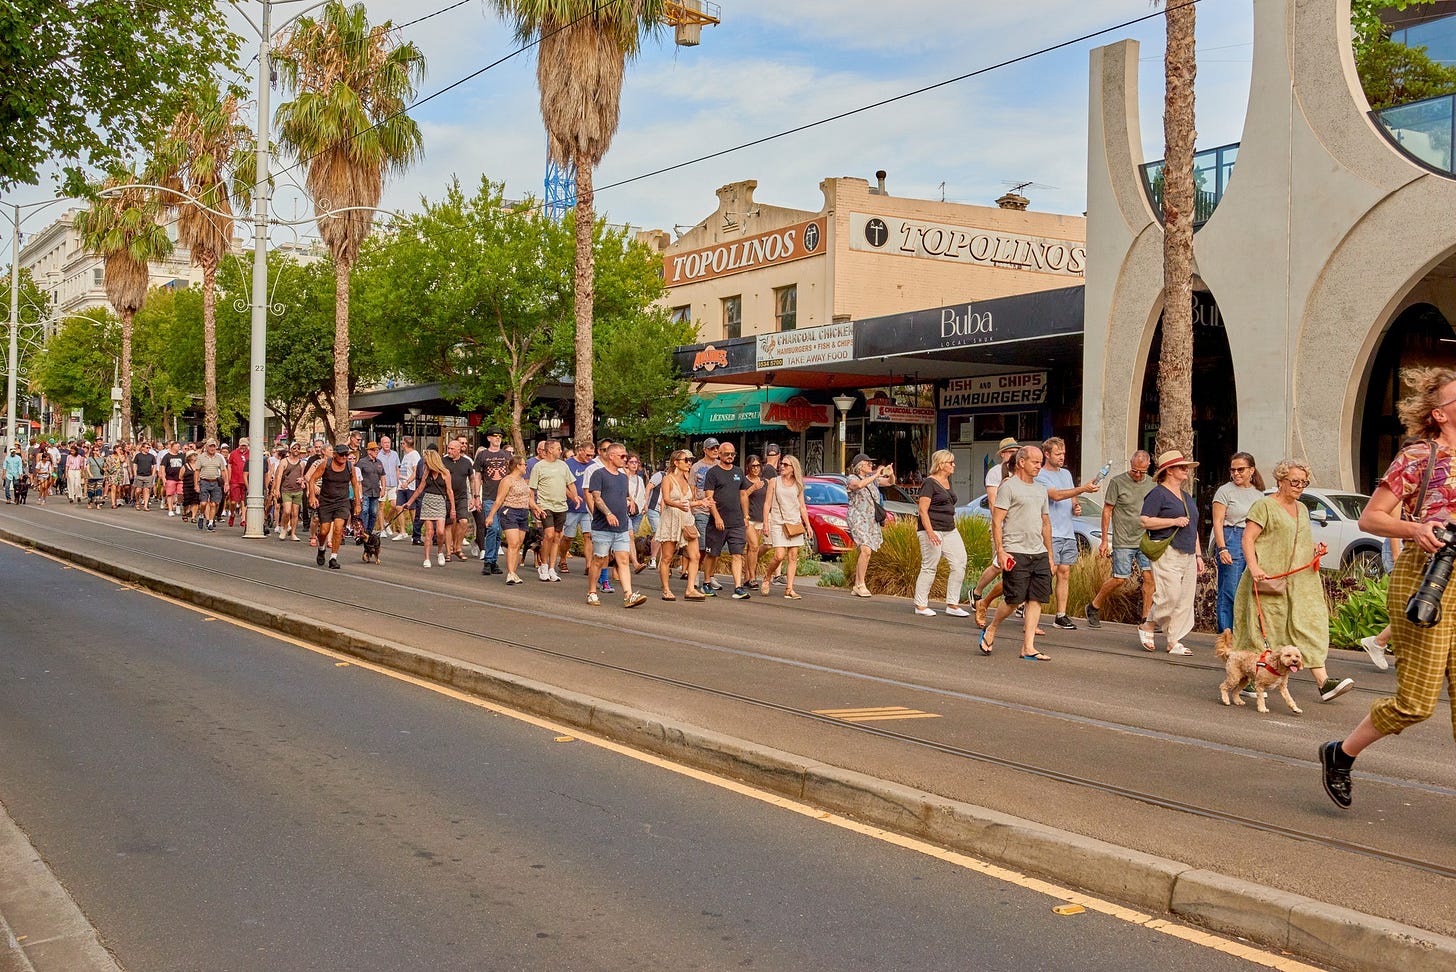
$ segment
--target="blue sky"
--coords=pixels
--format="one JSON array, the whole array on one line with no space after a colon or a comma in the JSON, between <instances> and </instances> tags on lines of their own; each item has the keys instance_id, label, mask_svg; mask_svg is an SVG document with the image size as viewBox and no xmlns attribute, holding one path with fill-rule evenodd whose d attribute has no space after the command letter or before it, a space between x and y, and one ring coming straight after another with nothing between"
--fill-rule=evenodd
<instances>
[{"instance_id":1,"label":"blue sky","mask_svg":"<svg viewBox=\"0 0 1456 972\"><path fill-rule=\"evenodd\" d=\"M666 31L627 71L620 128L595 180L606 185L940 81L1156 11L1149 0L1025 0L1018 4L977 0L721 0L722 25L704 29L701 47L677 48ZM832 176L872 177L883 167L893 194L937 198L957 201L988 205L1014 181L1040 184L1026 191L1035 209L1080 214L1085 208L1088 51L1124 37L1141 41L1143 142L1148 159L1161 157L1163 19L1155 19L830 125L598 194L598 209L616 222L657 229L696 223L715 209L715 188L741 179L757 179L759 201L808 209L820 208L819 180ZM538 106L533 53L518 56L414 110L425 134L425 160L387 185L384 207L416 210L421 194L437 199L452 174L472 188L482 174L505 181L508 195L541 194L545 146ZM1203 0L1198 6L1198 144L1202 148L1238 141L1248 92L1252 33L1251 0ZM513 50L510 32L483 0L475 1L405 29L429 60L421 97L440 90ZM450 0L367 0L372 20L403 23L446 6ZM309 215L298 172L281 177L275 207L283 218ZM52 192L47 187L16 190L13 202L47 198ZM27 232L41 228L51 211L26 222Z\"/></svg>"}]
</instances>

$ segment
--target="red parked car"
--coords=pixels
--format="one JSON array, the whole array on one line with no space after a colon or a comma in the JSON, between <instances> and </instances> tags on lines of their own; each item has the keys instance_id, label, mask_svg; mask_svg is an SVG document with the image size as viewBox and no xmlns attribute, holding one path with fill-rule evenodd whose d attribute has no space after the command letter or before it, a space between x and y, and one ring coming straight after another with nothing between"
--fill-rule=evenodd
<instances>
[{"instance_id":1,"label":"red parked car","mask_svg":"<svg viewBox=\"0 0 1456 972\"><path fill-rule=\"evenodd\" d=\"M852 549L854 545L848 528L847 517L848 497L846 487L835 479L820 477L806 477L804 482L805 488L805 504L814 533L815 549L823 557L836 557Z\"/></svg>"}]
</instances>

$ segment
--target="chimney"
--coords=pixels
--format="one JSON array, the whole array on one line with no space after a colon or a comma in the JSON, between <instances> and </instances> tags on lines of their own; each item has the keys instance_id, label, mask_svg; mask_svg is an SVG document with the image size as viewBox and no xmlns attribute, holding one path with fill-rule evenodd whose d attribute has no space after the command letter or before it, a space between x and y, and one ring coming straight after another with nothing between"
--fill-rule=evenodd
<instances>
[{"instance_id":1,"label":"chimney","mask_svg":"<svg viewBox=\"0 0 1456 972\"><path fill-rule=\"evenodd\" d=\"M883 196L887 195L886 181L887 175L886 170L879 170L875 173L877 181L877 185L876 194Z\"/></svg>"},{"instance_id":2,"label":"chimney","mask_svg":"<svg viewBox=\"0 0 1456 972\"><path fill-rule=\"evenodd\" d=\"M1026 197L1014 192L1008 192L994 201L1001 209L1020 211L1026 211L1029 205L1029 199Z\"/></svg>"}]
</instances>

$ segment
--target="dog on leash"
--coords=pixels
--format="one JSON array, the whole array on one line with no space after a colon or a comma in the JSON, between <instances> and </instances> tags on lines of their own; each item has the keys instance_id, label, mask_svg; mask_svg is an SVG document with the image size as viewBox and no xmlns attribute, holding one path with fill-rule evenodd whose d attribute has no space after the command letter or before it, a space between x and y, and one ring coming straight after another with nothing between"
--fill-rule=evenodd
<instances>
[{"instance_id":1,"label":"dog on leash","mask_svg":"<svg viewBox=\"0 0 1456 972\"><path fill-rule=\"evenodd\" d=\"M360 533L358 543L363 546L362 563L372 563L377 565L381 563L381 534L376 531L370 531Z\"/></svg>"},{"instance_id":2,"label":"dog on leash","mask_svg":"<svg viewBox=\"0 0 1456 972\"><path fill-rule=\"evenodd\" d=\"M12 485L12 489L14 496L14 502L18 505L26 505L30 484L29 475L21 475Z\"/></svg>"},{"instance_id":3,"label":"dog on leash","mask_svg":"<svg viewBox=\"0 0 1456 972\"><path fill-rule=\"evenodd\" d=\"M1232 704L1241 706L1245 704L1237 694L1243 685L1252 681L1256 692L1258 713L1268 713L1266 694L1269 689L1276 687L1291 711L1297 714L1302 712L1288 691L1288 678L1302 667L1302 656L1297 646L1287 645L1277 649L1269 648L1261 652L1232 650L1233 639L1231 631L1225 629L1216 639L1215 654L1225 661L1227 677L1220 686L1221 701L1226 706Z\"/></svg>"}]
</instances>

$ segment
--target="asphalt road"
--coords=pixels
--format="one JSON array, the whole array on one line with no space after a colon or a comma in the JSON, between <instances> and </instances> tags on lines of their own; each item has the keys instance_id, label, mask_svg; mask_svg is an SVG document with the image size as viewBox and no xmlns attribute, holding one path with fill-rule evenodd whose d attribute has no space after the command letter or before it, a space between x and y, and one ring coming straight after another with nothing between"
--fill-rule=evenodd
<instances>
[{"instance_id":1,"label":"asphalt road","mask_svg":"<svg viewBox=\"0 0 1456 972\"><path fill-rule=\"evenodd\" d=\"M0 798L128 970L673 969L1232 969L1253 965L1104 914L1055 915L1055 899L755 800L390 677L235 626L0 544Z\"/></svg>"}]
</instances>

